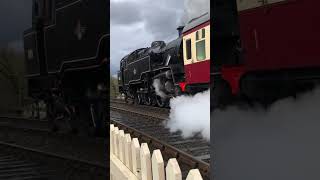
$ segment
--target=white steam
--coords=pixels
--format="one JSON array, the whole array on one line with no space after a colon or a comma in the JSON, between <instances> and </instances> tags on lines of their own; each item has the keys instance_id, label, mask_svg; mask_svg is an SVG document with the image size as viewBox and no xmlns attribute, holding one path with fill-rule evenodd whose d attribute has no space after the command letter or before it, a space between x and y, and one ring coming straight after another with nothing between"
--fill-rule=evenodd
<instances>
[{"instance_id":1,"label":"white steam","mask_svg":"<svg viewBox=\"0 0 320 180\"><path fill-rule=\"evenodd\" d=\"M159 79L154 79L153 83L153 87L155 88L156 95L160 96L161 98L165 98L168 96L164 93L166 92L163 92L161 87L162 87L161 83Z\"/></svg>"},{"instance_id":2,"label":"white steam","mask_svg":"<svg viewBox=\"0 0 320 180\"><path fill-rule=\"evenodd\" d=\"M210 0L185 0L184 3L184 10L185 12L182 18L182 22L185 23L186 23L192 19L197 17L207 12L210 12Z\"/></svg>"},{"instance_id":3,"label":"white steam","mask_svg":"<svg viewBox=\"0 0 320 180\"><path fill-rule=\"evenodd\" d=\"M200 132L205 139L210 140L210 90L202 93L199 93L193 96L181 96L174 98L170 99L170 105L171 109L170 111L169 120L167 123L167 127L173 132L180 130L184 137L191 137L196 133Z\"/></svg>"},{"instance_id":4,"label":"white steam","mask_svg":"<svg viewBox=\"0 0 320 180\"><path fill-rule=\"evenodd\" d=\"M289 98L279 101L272 105L269 110L257 109L244 110L236 107L231 107L224 111L215 111L212 115L213 128L212 135L212 143L215 148L215 169L216 179L225 180L281 180L288 179L292 180L311 179L319 179L320 145L319 139L320 137L320 89L318 88L295 99Z\"/></svg>"}]
</instances>

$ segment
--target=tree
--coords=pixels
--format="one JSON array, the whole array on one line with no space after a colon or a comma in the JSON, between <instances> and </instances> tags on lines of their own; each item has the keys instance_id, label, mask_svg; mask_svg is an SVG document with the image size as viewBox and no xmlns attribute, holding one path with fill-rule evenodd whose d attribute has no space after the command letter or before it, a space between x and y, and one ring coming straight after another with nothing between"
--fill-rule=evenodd
<instances>
[{"instance_id":1,"label":"tree","mask_svg":"<svg viewBox=\"0 0 320 180\"><path fill-rule=\"evenodd\" d=\"M110 97L115 98L119 95L118 84L118 79L115 77L111 75L110 76Z\"/></svg>"},{"instance_id":2,"label":"tree","mask_svg":"<svg viewBox=\"0 0 320 180\"><path fill-rule=\"evenodd\" d=\"M15 96L12 100L13 101L17 101L17 105L21 107L23 101L26 82L24 78L24 60L23 53L17 52L12 49L7 48L4 48L0 49L0 78L2 82L0 82L0 83L5 84L7 83L12 86L3 86L6 88L1 90L1 93L5 93L3 95L11 93Z\"/></svg>"}]
</instances>

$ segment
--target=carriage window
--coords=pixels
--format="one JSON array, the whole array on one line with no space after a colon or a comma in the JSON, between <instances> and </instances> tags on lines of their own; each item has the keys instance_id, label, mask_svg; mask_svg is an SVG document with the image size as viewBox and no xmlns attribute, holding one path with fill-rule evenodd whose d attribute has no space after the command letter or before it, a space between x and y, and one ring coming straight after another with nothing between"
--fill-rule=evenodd
<instances>
[{"instance_id":1,"label":"carriage window","mask_svg":"<svg viewBox=\"0 0 320 180\"><path fill-rule=\"evenodd\" d=\"M186 53L187 59L191 59L192 58L191 47L191 39L187 39L189 40L186 40Z\"/></svg>"},{"instance_id":2,"label":"carriage window","mask_svg":"<svg viewBox=\"0 0 320 180\"><path fill-rule=\"evenodd\" d=\"M196 52L197 60L205 60L206 58L206 51L205 36L205 28L202 29L196 32L197 34L201 32L201 38L197 38L196 45Z\"/></svg>"},{"instance_id":3,"label":"carriage window","mask_svg":"<svg viewBox=\"0 0 320 180\"><path fill-rule=\"evenodd\" d=\"M199 31L197 31L196 34L196 40L199 40Z\"/></svg>"},{"instance_id":4,"label":"carriage window","mask_svg":"<svg viewBox=\"0 0 320 180\"><path fill-rule=\"evenodd\" d=\"M205 40L201 40L201 41L196 42L196 50L197 60L205 60L206 56Z\"/></svg>"}]
</instances>

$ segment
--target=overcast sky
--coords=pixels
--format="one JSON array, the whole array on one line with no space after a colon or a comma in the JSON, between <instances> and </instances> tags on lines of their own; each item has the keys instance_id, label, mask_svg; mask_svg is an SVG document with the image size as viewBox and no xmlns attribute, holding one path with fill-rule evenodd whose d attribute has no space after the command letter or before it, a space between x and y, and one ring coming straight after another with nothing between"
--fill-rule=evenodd
<instances>
[{"instance_id":1,"label":"overcast sky","mask_svg":"<svg viewBox=\"0 0 320 180\"><path fill-rule=\"evenodd\" d=\"M23 31L31 27L31 9L32 1L30 0L0 0L0 25L1 23L0 30L0 47L8 47L8 46L21 50L23 49L22 38L23 40Z\"/></svg>"},{"instance_id":2,"label":"overcast sky","mask_svg":"<svg viewBox=\"0 0 320 180\"><path fill-rule=\"evenodd\" d=\"M124 56L138 48L149 47L154 40L163 40L167 42L178 37L177 27L183 24L189 19L209 11L210 3L209 5L210 0L162 0L158 1L150 0L111 0L111 52L111 72L113 76L119 68L119 62Z\"/></svg>"},{"instance_id":3,"label":"overcast sky","mask_svg":"<svg viewBox=\"0 0 320 180\"><path fill-rule=\"evenodd\" d=\"M187 20L195 16L201 15L205 12L209 11L209 4L210 0L161 0L157 1L151 0L111 0L111 26L111 73L114 74L119 68L119 62L123 56L138 48L150 46L151 42L155 40L161 40L168 41L177 37L177 27L184 24ZM32 0L0 0L0 21L1 25L0 32L0 47L9 46L22 49L23 45L22 46L23 31L31 27L31 4Z\"/></svg>"}]
</instances>

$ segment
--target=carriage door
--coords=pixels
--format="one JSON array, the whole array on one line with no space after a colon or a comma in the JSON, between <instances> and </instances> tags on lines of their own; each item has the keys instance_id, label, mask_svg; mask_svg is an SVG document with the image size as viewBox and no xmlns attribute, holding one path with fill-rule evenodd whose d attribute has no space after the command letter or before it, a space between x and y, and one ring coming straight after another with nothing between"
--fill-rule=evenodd
<instances>
[{"instance_id":1,"label":"carriage door","mask_svg":"<svg viewBox=\"0 0 320 180\"><path fill-rule=\"evenodd\" d=\"M215 0L213 3L213 31L212 29L213 36L213 41L214 47L212 53L215 56L211 62L211 73L219 73L223 65L235 65L239 64L239 55L237 52L239 41L240 36L238 19L237 6L237 1L246 2L247 0Z\"/></svg>"},{"instance_id":2,"label":"carriage door","mask_svg":"<svg viewBox=\"0 0 320 180\"><path fill-rule=\"evenodd\" d=\"M191 68L193 63L194 63L193 55L193 51L192 51L194 43L194 39L189 35L183 37L183 58L184 62L185 78L186 82L189 83L189 82L192 77L192 68Z\"/></svg>"},{"instance_id":3,"label":"carriage door","mask_svg":"<svg viewBox=\"0 0 320 180\"><path fill-rule=\"evenodd\" d=\"M239 18L240 35L241 37L242 47L244 51L244 57L246 65L250 68L256 68L262 64L266 67L268 63L265 58L264 54L265 48L264 44L265 38L262 38L265 30L265 26L272 26L265 22L265 15L263 6L265 5L266 0L246 0L248 1L237 0L237 7Z\"/></svg>"},{"instance_id":4,"label":"carriage door","mask_svg":"<svg viewBox=\"0 0 320 180\"><path fill-rule=\"evenodd\" d=\"M293 39L297 34L309 34L306 32L303 33L299 27L305 27L302 22L297 23L298 19L304 19L299 12L301 9L301 1L277 0L262 0L259 5L261 6L252 11L259 19L255 19L256 34L251 33L256 37L254 37L258 43L259 57L263 62L263 64L258 64L255 66L262 66L265 68L284 67L290 64L293 64L295 57L294 53L296 49L302 50L308 45L303 45L298 48L295 45L303 44L300 39L294 42ZM253 18L251 18L251 22L255 22ZM310 50L312 48L306 49Z\"/></svg>"}]
</instances>

